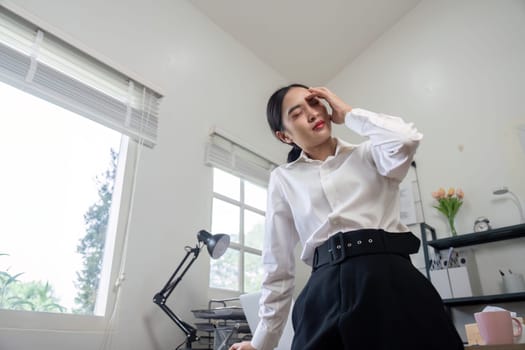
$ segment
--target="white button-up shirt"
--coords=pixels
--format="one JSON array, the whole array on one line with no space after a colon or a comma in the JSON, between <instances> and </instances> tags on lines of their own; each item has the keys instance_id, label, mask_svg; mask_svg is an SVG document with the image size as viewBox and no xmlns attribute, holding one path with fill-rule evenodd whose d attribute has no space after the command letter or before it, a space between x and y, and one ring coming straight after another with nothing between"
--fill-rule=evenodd
<instances>
[{"instance_id":1,"label":"white button-up shirt","mask_svg":"<svg viewBox=\"0 0 525 350\"><path fill-rule=\"evenodd\" d=\"M408 171L417 147L422 136L412 124L405 123L402 119L361 109L353 109L345 117L345 125L358 134L370 138L363 143L356 145L346 143L338 139L335 154L323 161L311 159L303 152L296 161L279 166L271 174L268 190L265 242L263 249L263 262L265 274L263 281L261 303L259 314L261 320L253 336L252 345L259 350L272 350L277 345L289 312L293 293L295 269L294 247L300 241L303 247L301 259L311 266L315 249L335 233L368 228L382 229L389 232L407 232L408 228L400 222L399 203L399 184Z\"/></svg>"}]
</instances>

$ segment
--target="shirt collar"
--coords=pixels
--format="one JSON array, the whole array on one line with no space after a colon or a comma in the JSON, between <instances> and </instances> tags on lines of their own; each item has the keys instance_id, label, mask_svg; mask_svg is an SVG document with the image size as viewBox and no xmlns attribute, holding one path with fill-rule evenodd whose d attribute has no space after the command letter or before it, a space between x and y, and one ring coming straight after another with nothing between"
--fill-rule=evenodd
<instances>
[{"instance_id":1,"label":"shirt collar","mask_svg":"<svg viewBox=\"0 0 525 350\"><path fill-rule=\"evenodd\" d=\"M335 153L334 155L327 158L328 159L330 159L330 157L334 157L341 153L341 154L346 153L352 151L355 147L356 149L357 145L348 143L336 137L335 136L336 142L337 140ZM312 159L303 151L302 151L299 156L296 160L286 164L285 167L288 168L293 167L295 164L304 162L308 163L315 162L320 162L322 161Z\"/></svg>"}]
</instances>

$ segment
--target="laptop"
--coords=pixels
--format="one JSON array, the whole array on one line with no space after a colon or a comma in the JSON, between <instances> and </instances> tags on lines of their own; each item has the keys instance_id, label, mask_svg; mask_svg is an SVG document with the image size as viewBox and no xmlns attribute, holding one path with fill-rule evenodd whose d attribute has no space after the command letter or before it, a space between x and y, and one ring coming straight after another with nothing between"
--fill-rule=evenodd
<instances>
[{"instance_id":1,"label":"laptop","mask_svg":"<svg viewBox=\"0 0 525 350\"><path fill-rule=\"evenodd\" d=\"M240 302L242 307L252 334L254 333L260 320L258 315L259 307L259 301L261 296L261 292L254 292L256 293L251 293L240 295ZM290 350L294 333L292 323L291 316L291 312L290 310L287 321L280 340L275 350ZM293 300L292 305L291 311L293 307Z\"/></svg>"}]
</instances>

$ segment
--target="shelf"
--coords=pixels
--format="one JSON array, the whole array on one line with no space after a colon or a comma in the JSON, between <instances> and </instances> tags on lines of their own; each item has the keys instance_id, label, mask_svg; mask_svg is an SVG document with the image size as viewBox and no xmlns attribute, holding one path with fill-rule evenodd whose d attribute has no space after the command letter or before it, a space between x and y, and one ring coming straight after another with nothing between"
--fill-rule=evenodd
<instances>
[{"instance_id":1,"label":"shelf","mask_svg":"<svg viewBox=\"0 0 525 350\"><path fill-rule=\"evenodd\" d=\"M421 224L422 242L423 250L425 257L427 276L430 280L429 259L428 245L437 250L443 250L452 247L457 248L512 239L525 238L525 224L521 224L493 229L488 231L476 233L470 233L446 238L436 239L436 232L434 228L424 223ZM493 304L509 302L525 302L525 291L517 293L511 293L459 298L444 299L443 302L447 308L461 306L472 305ZM427 234L430 233L432 240L427 241Z\"/></svg>"},{"instance_id":2,"label":"shelf","mask_svg":"<svg viewBox=\"0 0 525 350\"><path fill-rule=\"evenodd\" d=\"M520 292L516 293L511 293L492 295L480 296L459 298L443 299L443 303L447 306L460 306L471 305L488 304L508 302L525 301L525 292Z\"/></svg>"},{"instance_id":3,"label":"shelf","mask_svg":"<svg viewBox=\"0 0 525 350\"><path fill-rule=\"evenodd\" d=\"M446 249L450 247L460 247L493 242L516 238L525 237L525 224L516 225L498 228L483 232L464 234L452 237L445 238L428 241L428 245L439 250Z\"/></svg>"}]
</instances>

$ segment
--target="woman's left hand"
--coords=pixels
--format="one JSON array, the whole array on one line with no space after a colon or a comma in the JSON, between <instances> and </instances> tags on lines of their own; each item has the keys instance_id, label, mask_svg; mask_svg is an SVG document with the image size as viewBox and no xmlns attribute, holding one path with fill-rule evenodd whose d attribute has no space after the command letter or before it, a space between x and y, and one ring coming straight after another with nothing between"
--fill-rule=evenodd
<instances>
[{"instance_id":1,"label":"woman's left hand","mask_svg":"<svg viewBox=\"0 0 525 350\"><path fill-rule=\"evenodd\" d=\"M257 350L251 345L250 341L244 341L242 342L233 344L229 349L230 350Z\"/></svg>"},{"instance_id":2,"label":"woman's left hand","mask_svg":"<svg viewBox=\"0 0 525 350\"><path fill-rule=\"evenodd\" d=\"M352 110L352 107L347 104L343 101L337 96L325 87L315 87L308 90L312 94L306 98L307 100L315 97L323 99L329 104L332 110L332 114L330 116L333 123L340 124L344 123L345 115Z\"/></svg>"}]
</instances>

